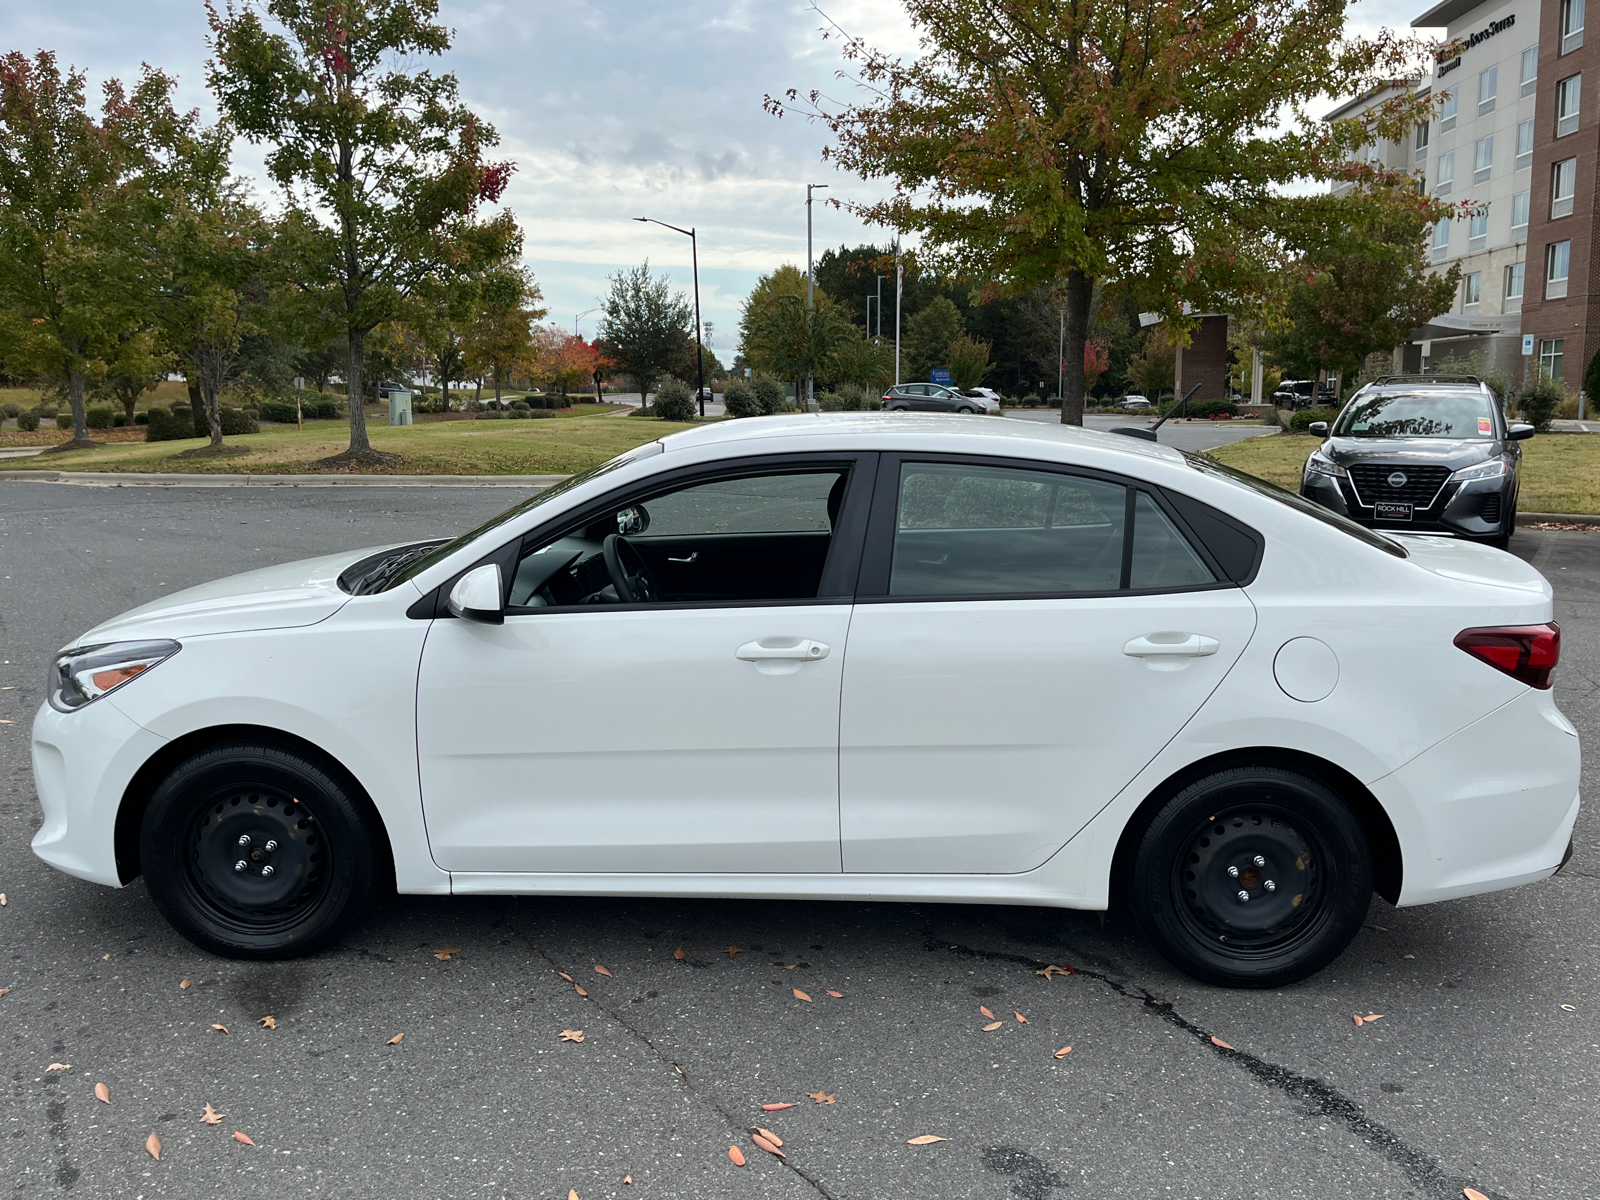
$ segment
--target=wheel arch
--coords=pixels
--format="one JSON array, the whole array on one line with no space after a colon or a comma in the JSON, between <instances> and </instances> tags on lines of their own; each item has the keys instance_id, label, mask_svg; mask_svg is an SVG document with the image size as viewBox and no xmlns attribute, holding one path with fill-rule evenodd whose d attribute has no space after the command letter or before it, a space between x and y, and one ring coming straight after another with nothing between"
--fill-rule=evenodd
<instances>
[{"instance_id":1,"label":"wheel arch","mask_svg":"<svg viewBox=\"0 0 1600 1200\"><path fill-rule=\"evenodd\" d=\"M1403 883L1403 853L1391 818L1372 792L1347 770L1330 761L1307 752L1276 747L1252 747L1226 751L1192 762L1166 778L1150 792L1125 823L1111 861L1112 895L1117 896L1124 892L1139 839L1160 807L1189 784L1224 769L1254 766L1272 766L1294 770L1320 779L1343 799L1361 824L1373 856L1374 891L1392 904L1397 903Z\"/></svg>"},{"instance_id":2,"label":"wheel arch","mask_svg":"<svg viewBox=\"0 0 1600 1200\"><path fill-rule=\"evenodd\" d=\"M118 808L114 829L114 855L120 883L126 886L142 873L139 846L142 821L149 804L160 783L183 761L202 751L221 744L238 741L272 745L304 755L335 776L384 834L377 849L383 886L392 886L394 879L394 855L391 835L380 811L359 779L335 757L309 740L276 728L246 724L227 724L192 731L162 746L137 770L125 788Z\"/></svg>"}]
</instances>

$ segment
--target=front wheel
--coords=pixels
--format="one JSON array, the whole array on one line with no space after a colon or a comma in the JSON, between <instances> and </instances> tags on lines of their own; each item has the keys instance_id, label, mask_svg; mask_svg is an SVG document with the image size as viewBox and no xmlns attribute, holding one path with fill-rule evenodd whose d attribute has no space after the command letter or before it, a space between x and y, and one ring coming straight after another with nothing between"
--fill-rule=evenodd
<instances>
[{"instance_id":1,"label":"front wheel","mask_svg":"<svg viewBox=\"0 0 1600 1200\"><path fill-rule=\"evenodd\" d=\"M1335 792L1313 777L1278 767L1249 767L1225 770L1189 785L1160 809L1142 836L1133 861L1131 886L1134 914L1145 934L1176 967L1201 980L1222 986L1266 988L1286 985L1311 975L1336 959L1354 938L1369 907L1373 883L1372 857L1361 825Z\"/></svg>"},{"instance_id":2,"label":"front wheel","mask_svg":"<svg viewBox=\"0 0 1600 1200\"><path fill-rule=\"evenodd\" d=\"M155 905L178 932L203 949L229 958L282 959L306 954L328 943L353 922L371 897L376 876L374 820L339 781L318 763L293 751L270 745L234 742L202 751L179 766L158 787L143 818L140 847L142 870Z\"/></svg>"}]
</instances>

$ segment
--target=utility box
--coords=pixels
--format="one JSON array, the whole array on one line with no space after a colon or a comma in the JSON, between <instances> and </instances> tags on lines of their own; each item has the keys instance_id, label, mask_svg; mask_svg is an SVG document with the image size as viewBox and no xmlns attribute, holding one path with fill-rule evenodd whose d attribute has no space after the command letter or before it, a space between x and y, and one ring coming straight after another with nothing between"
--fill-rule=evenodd
<instances>
[{"instance_id":1,"label":"utility box","mask_svg":"<svg viewBox=\"0 0 1600 1200\"><path fill-rule=\"evenodd\" d=\"M389 425L394 426L413 424L413 413L412 408L413 392L405 390L393 389L388 392L389 414Z\"/></svg>"}]
</instances>

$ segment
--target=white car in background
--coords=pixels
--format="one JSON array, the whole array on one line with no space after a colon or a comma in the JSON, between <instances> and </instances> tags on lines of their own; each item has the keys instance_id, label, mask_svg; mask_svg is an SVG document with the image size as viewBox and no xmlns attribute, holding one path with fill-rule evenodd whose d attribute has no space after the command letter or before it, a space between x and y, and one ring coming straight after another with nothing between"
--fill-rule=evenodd
<instances>
[{"instance_id":1,"label":"white car in background","mask_svg":"<svg viewBox=\"0 0 1600 1200\"><path fill-rule=\"evenodd\" d=\"M188 589L102 623L58 653L31 737L43 821L32 847L59 870L112 887L143 877L160 912L199 947L243 959L298 956L346 933L388 880L405 893L859 899L1130 908L1153 942L1183 971L1220 985L1278 987L1331 963L1360 929L1374 891L1405 906L1545 880L1565 862L1579 806L1579 741L1548 690L1560 647L1548 582L1520 559L1481 544L1374 533L1293 494L1165 446L1055 424L840 414L754 418L699 427L647 444L539 494L460 537L290 563ZM553 720L542 714L602 712L607 721Z\"/></svg>"},{"instance_id":2,"label":"white car in background","mask_svg":"<svg viewBox=\"0 0 1600 1200\"><path fill-rule=\"evenodd\" d=\"M962 389L961 394L966 397L980 403L983 412L996 415L1002 411L1003 399L995 390L984 387Z\"/></svg>"},{"instance_id":3,"label":"white car in background","mask_svg":"<svg viewBox=\"0 0 1600 1200\"><path fill-rule=\"evenodd\" d=\"M1121 406L1126 410L1147 410L1153 407L1151 401L1145 396L1138 394L1129 394L1122 399Z\"/></svg>"}]
</instances>

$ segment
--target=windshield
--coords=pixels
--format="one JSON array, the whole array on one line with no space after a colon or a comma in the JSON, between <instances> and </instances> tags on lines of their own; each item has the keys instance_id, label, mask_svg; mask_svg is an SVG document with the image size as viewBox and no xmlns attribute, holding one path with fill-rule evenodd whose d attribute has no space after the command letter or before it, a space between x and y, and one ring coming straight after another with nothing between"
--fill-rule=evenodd
<instances>
[{"instance_id":1,"label":"windshield","mask_svg":"<svg viewBox=\"0 0 1600 1200\"><path fill-rule=\"evenodd\" d=\"M1496 435L1491 399L1479 391L1441 390L1376 394L1354 398L1338 418L1333 434L1339 437L1388 437L1489 438Z\"/></svg>"},{"instance_id":2,"label":"windshield","mask_svg":"<svg viewBox=\"0 0 1600 1200\"><path fill-rule=\"evenodd\" d=\"M1372 547L1399 558L1408 558L1407 550L1393 541L1293 492L1195 453L1180 451L1191 466L1214 477L1220 478L1282 503L1341 531Z\"/></svg>"},{"instance_id":3,"label":"windshield","mask_svg":"<svg viewBox=\"0 0 1600 1200\"><path fill-rule=\"evenodd\" d=\"M438 546L432 551L412 561L405 570L393 576L382 590L389 590L421 573L481 536L525 513L593 479L608 473L632 461L662 452L661 442L654 441L631 450L587 471L569 476L560 482L509 508L474 529Z\"/></svg>"}]
</instances>

